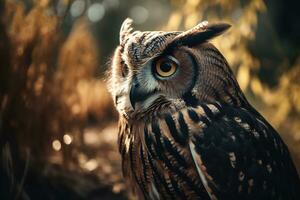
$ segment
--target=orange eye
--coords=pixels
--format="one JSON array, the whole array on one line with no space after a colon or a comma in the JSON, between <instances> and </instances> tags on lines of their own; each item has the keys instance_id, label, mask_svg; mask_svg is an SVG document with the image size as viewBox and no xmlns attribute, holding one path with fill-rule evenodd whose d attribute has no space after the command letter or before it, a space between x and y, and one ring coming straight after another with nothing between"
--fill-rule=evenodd
<instances>
[{"instance_id":1,"label":"orange eye","mask_svg":"<svg viewBox=\"0 0 300 200\"><path fill-rule=\"evenodd\" d=\"M174 58L170 56L166 57L164 57L157 60L155 64L155 71L157 75L163 78L168 77L172 75L177 71L178 65L178 61Z\"/></svg>"}]
</instances>

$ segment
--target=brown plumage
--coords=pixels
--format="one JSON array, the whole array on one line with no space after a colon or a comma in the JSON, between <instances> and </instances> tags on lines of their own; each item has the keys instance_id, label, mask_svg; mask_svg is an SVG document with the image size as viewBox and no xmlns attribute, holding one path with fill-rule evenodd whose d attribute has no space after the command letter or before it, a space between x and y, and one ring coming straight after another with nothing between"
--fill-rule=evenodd
<instances>
[{"instance_id":1,"label":"brown plumage","mask_svg":"<svg viewBox=\"0 0 300 200\"><path fill-rule=\"evenodd\" d=\"M133 31L132 20L128 19L123 22L120 33L120 44L115 51L108 84L117 109L120 115L119 124L119 149L122 156L123 175L139 199L299 199L300 184L298 175L291 159L287 148L277 133L267 121L248 103L224 57L208 40L221 34L231 26L223 23L211 24L204 22L187 31L163 32L159 31L147 32Z\"/></svg>"}]
</instances>

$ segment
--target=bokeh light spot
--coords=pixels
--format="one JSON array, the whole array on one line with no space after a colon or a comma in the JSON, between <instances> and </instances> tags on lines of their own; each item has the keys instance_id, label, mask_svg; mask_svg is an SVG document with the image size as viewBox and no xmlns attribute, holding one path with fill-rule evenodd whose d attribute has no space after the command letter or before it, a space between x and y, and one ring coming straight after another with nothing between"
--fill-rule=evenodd
<instances>
[{"instance_id":1,"label":"bokeh light spot","mask_svg":"<svg viewBox=\"0 0 300 200\"><path fill-rule=\"evenodd\" d=\"M85 5L85 1L83 0L75 0L77 1L73 1L75 2L71 5L70 12L72 16L73 17L77 17L81 15L82 15L83 11L84 13Z\"/></svg>"},{"instance_id":2,"label":"bokeh light spot","mask_svg":"<svg viewBox=\"0 0 300 200\"><path fill-rule=\"evenodd\" d=\"M91 171L95 170L98 166L98 162L94 159L90 159L89 161L85 163L84 168L90 171Z\"/></svg>"},{"instance_id":3,"label":"bokeh light spot","mask_svg":"<svg viewBox=\"0 0 300 200\"><path fill-rule=\"evenodd\" d=\"M130 9L130 13L129 14L132 19L133 19L136 24L141 24L145 22L148 18L149 17L149 13L147 9L145 7L139 6L135 6Z\"/></svg>"},{"instance_id":4,"label":"bokeh light spot","mask_svg":"<svg viewBox=\"0 0 300 200\"><path fill-rule=\"evenodd\" d=\"M69 134L65 134L63 137L63 139L64 143L68 145L72 143L72 138Z\"/></svg>"},{"instance_id":5,"label":"bokeh light spot","mask_svg":"<svg viewBox=\"0 0 300 200\"><path fill-rule=\"evenodd\" d=\"M103 18L105 14L105 7L100 3L95 3L91 5L88 10L87 15L90 21L93 22L97 22Z\"/></svg>"},{"instance_id":6,"label":"bokeh light spot","mask_svg":"<svg viewBox=\"0 0 300 200\"><path fill-rule=\"evenodd\" d=\"M61 147L61 142L59 140L55 140L52 142L52 146L55 151L60 151Z\"/></svg>"}]
</instances>

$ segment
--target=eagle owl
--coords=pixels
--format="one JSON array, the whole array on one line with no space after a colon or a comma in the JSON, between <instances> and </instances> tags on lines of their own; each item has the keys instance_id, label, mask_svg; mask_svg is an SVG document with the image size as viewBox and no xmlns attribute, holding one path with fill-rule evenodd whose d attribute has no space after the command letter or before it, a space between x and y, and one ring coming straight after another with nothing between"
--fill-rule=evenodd
<instances>
[{"instance_id":1,"label":"eagle owl","mask_svg":"<svg viewBox=\"0 0 300 200\"><path fill-rule=\"evenodd\" d=\"M224 23L210 24L203 22L191 29L186 31L165 32L161 31L133 31L131 19L126 19L121 26L119 44L114 53L112 61L108 86L119 114L119 150L122 157L122 163L123 175L139 199L300 199L299 193L300 189L299 178L286 146L276 131L249 103L240 88L226 60L218 50L208 41L221 34L231 26Z\"/></svg>"}]
</instances>

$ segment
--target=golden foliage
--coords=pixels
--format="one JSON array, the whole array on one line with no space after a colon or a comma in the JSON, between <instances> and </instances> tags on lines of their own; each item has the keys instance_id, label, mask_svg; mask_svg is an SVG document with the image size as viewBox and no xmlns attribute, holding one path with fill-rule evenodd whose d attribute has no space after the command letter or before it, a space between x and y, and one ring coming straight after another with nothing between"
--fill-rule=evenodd
<instances>
[{"instance_id":1,"label":"golden foliage","mask_svg":"<svg viewBox=\"0 0 300 200\"><path fill-rule=\"evenodd\" d=\"M58 59L58 68L55 77L55 84L54 88L60 88L59 95L70 111L70 115L77 118L86 119L89 113L93 113L97 119L106 119L110 116L113 116L112 104L104 83L100 80L95 79L93 76L98 63L97 56L97 50L95 46L95 42L85 22L83 21L78 21L75 25L71 33L62 46Z\"/></svg>"},{"instance_id":2,"label":"golden foliage","mask_svg":"<svg viewBox=\"0 0 300 200\"><path fill-rule=\"evenodd\" d=\"M6 137L9 144L15 146L13 159L19 159L14 155L19 155L21 160L27 158L23 153L30 154L31 159L43 163L57 163L68 169L80 171L96 171L103 182L114 187L115 192L120 192L123 187L122 183L119 157L116 147L117 134L116 125L111 122L116 118L111 99L102 80L95 77L95 72L99 63L96 43L85 19L79 19L73 24L70 34L65 35L62 30L61 25L62 20L54 13L49 1L44 1L35 1L32 8L26 11L24 4L6 1L4 11L1 22L5 35L1 35L1 39L7 43L1 45L1 50L6 49L7 55L1 54L1 71L0 78L2 86L0 86L0 122L1 140ZM97 128L93 129L94 139L98 140L97 146L88 146L86 139L91 131L85 127L97 120ZM92 155L98 159L92 158Z\"/></svg>"}]
</instances>

